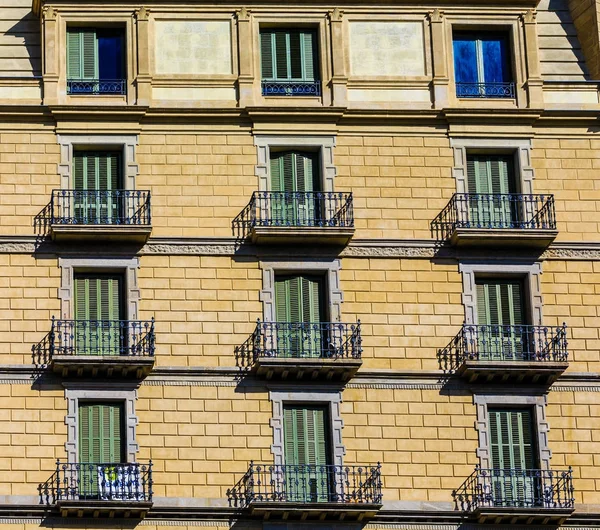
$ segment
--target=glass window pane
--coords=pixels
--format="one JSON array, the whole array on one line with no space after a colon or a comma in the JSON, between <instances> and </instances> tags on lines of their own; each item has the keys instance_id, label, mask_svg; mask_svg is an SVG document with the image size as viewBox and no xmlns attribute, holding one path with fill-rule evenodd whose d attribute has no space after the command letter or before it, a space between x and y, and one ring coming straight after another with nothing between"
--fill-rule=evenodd
<instances>
[{"instance_id":1,"label":"glass window pane","mask_svg":"<svg viewBox=\"0 0 600 530\"><path fill-rule=\"evenodd\" d=\"M124 79L123 38L122 32L106 30L98 32L99 79L110 79L115 80L120 79Z\"/></svg>"},{"instance_id":2,"label":"glass window pane","mask_svg":"<svg viewBox=\"0 0 600 530\"><path fill-rule=\"evenodd\" d=\"M484 68L484 81L487 83L505 83L511 81L510 69L508 57L508 46L507 39L502 36L485 36L481 39L482 43L482 56Z\"/></svg>"}]
</instances>

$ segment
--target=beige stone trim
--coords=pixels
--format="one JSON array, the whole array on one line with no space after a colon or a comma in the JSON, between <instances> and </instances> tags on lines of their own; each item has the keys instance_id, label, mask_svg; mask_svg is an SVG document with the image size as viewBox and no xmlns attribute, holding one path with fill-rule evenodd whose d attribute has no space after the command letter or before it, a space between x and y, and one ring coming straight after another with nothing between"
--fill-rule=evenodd
<instances>
[{"instance_id":1,"label":"beige stone trim","mask_svg":"<svg viewBox=\"0 0 600 530\"><path fill-rule=\"evenodd\" d=\"M125 426L126 454L127 462L135 462L136 454L139 449L136 439L136 427L138 423L138 419L135 413L135 402L137 398L137 391L135 387L128 389L122 389L133 384L122 383L117 387L105 382L100 389L92 384L74 383L65 384L65 398L67 402L67 414L64 421L67 426L67 440L65 444L67 455L67 461L71 463L77 463L79 458L78 441L78 413L79 401L119 401L125 403Z\"/></svg>"},{"instance_id":2,"label":"beige stone trim","mask_svg":"<svg viewBox=\"0 0 600 530\"><path fill-rule=\"evenodd\" d=\"M474 394L474 403L476 407L477 418L475 426L479 437L479 447L476 452L480 460L480 464L483 469L488 469L492 467L490 459L490 448L489 417L488 410L490 406L532 408L534 409L534 427L537 431L536 448L537 446L540 467L545 470L550 469L550 461L552 454L548 446L548 435L549 427L546 417L545 409L546 403L546 396L524 396L500 394Z\"/></svg>"},{"instance_id":3,"label":"beige stone trim","mask_svg":"<svg viewBox=\"0 0 600 530\"><path fill-rule=\"evenodd\" d=\"M58 291L59 298L61 302L61 319L73 318L74 314L73 300L73 282L75 272L124 272L126 304L126 319L133 320L137 319L140 296L138 281L139 258L122 259L100 258L59 258L59 267L61 271L61 285Z\"/></svg>"},{"instance_id":4,"label":"beige stone trim","mask_svg":"<svg viewBox=\"0 0 600 530\"><path fill-rule=\"evenodd\" d=\"M73 154L74 148L107 149L122 150L123 154L123 185L125 190L135 190L135 180L139 171L139 167L136 161L136 147L138 143L138 135L92 135L87 134L77 135L66 135L58 134L57 141L60 146L60 163L58 167L58 172L61 177L61 189L69 189L73 188L72 174Z\"/></svg>"},{"instance_id":5,"label":"beige stone trim","mask_svg":"<svg viewBox=\"0 0 600 530\"><path fill-rule=\"evenodd\" d=\"M329 322L341 322L341 305L343 301L343 295L340 285L340 276L341 264L339 259L319 259L309 260L305 259L296 261L260 261L260 267L263 272L263 288L260 293L260 299L263 303L263 318L265 322L272 322L276 320L276 312L274 307L275 299L275 275L283 273L318 273L322 272L326 275L327 283L326 287L328 298Z\"/></svg>"},{"instance_id":6,"label":"beige stone trim","mask_svg":"<svg viewBox=\"0 0 600 530\"><path fill-rule=\"evenodd\" d=\"M541 263L525 264L510 262L488 263L459 263L459 270L463 279L463 291L462 298L465 310L465 324L474 324L478 323L476 292L476 277L482 275L492 277L525 278L525 288L526 310L529 314L531 325L542 325L542 314L541 275Z\"/></svg>"},{"instance_id":7,"label":"beige stone trim","mask_svg":"<svg viewBox=\"0 0 600 530\"><path fill-rule=\"evenodd\" d=\"M454 161L453 174L456 180L457 193L468 193L467 178L467 154L472 153L483 152L487 154L494 153L514 153L515 171L521 193L528 194L533 194L533 181L535 177L531 161L532 139L488 138L450 138L451 146L454 151Z\"/></svg>"}]
</instances>

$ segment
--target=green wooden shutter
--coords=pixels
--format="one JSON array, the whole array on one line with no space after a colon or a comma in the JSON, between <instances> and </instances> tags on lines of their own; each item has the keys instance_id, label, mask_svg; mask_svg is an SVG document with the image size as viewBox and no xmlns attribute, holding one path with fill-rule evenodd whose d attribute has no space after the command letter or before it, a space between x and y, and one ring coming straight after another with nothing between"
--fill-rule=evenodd
<instances>
[{"instance_id":1,"label":"green wooden shutter","mask_svg":"<svg viewBox=\"0 0 600 530\"><path fill-rule=\"evenodd\" d=\"M489 280L485 279L476 281L476 288L478 312L478 325L506 325L519 326L524 324L524 316L522 290L522 283L518 281L502 280Z\"/></svg>"},{"instance_id":2,"label":"green wooden shutter","mask_svg":"<svg viewBox=\"0 0 600 530\"><path fill-rule=\"evenodd\" d=\"M122 406L118 404L84 403L79 405L79 462L84 463L98 463L103 464L120 462L122 458Z\"/></svg>"},{"instance_id":3,"label":"green wooden shutter","mask_svg":"<svg viewBox=\"0 0 600 530\"><path fill-rule=\"evenodd\" d=\"M523 505L532 503L539 494L534 477L522 471L536 469L536 460L534 452L532 412L530 410L490 409L489 414L490 440L490 456L493 469L505 472L492 474L492 492L494 496L495 504L515 505Z\"/></svg>"},{"instance_id":4,"label":"green wooden shutter","mask_svg":"<svg viewBox=\"0 0 600 530\"><path fill-rule=\"evenodd\" d=\"M96 31L92 29L72 29L67 30L67 77L70 79L98 79L98 43Z\"/></svg>"},{"instance_id":5,"label":"green wooden shutter","mask_svg":"<svg viewBox=\"0 0 600 530\"><path fill-rule=\"evenodd\" d=\"M260 33L261 55L261 71L263 79L273 79L275 70L275 66L273 60L275 55L274 50L275 43L274 42L274 33L271 32L264 31Z\"/></svg>"},{"instance_id":6,"label":"green wooden shutter","mask_svg":"<svg viewBox=\"0 0 600 530\"><path fill-rule=\"evenodd\" d=\"M302 64L303 66L302 79L308 81L313 81L316 79L315 70L315 46L316 34L313 32L305 32L300 34L301 42Z\"/></svg>"},{"instance_id":7,"label":"green wooden shutter","mask_svg":"<svg viewBox=\"0 0 600 530\"><path fill-rule=\"evenodd\" d=\"M289 35L287 32L277 31L274 35L275 44L274 55L274 64L275 68L274 75L275 79L283 80L289 78L289 65L290 61L289 52Z\"/></svg>"},{"instance_id":8,"label":"green wooden shutter","mask_svg":"<svg viewBox=\"0 0 600 530\"><path fill-rule=\"evenodd\" d=\"M315 81L316 77L315 61L316 43L316 33L311 31L278 30L276 31L261 31L260 37L261 55L261 73L263 79L282 80Z\"/></svg>"},{"instance_id":9,"label":"green wooden shutter","mask_svg":"<svg viewBox=\"0 0 600 530\"><path fill-rule=\"evenodd\" d=\"M327 416L325 408L321 407L300 407L284 406L284 458L286 466L311 466L311 468L288 468L287 491L294 501L315 502L328 500L328 475L325 467L328 463L327 452L326 420ZM303 472L307 476L302 476Z\"/></svg>"}]
</instances>

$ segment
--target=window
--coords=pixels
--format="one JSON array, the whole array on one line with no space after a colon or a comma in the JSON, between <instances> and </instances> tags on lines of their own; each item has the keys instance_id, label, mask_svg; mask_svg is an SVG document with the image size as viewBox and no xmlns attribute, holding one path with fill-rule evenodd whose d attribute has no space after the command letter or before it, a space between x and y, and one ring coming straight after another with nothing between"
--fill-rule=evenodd
<instances>
[{"instance_id":1,"label":"window","mask_svg":"<svg viewBox=\"0 0 600 530\"><path fill-rule=\"evenodd\" d=\"M501 280L485 278L476 278L477 313L478 317L477 336L480 360L521 360L528 356L533 347L530 327L526 326L523 290L523 283L519 280Z\"/></svg>"},{"instance_id":2,"label":"window","mask_svg":"<svg viewBox=\"0 0 600 530\"><path fill-rule=\"evenodd\" d=\"M126 347L127 334L121 324L124 319L122 313L123 279L119 276L104 274L78 275L74 278L75 300L75 315L74 330L76 355L119 355Z\"/></svg>"},{"instance_id":3,"label":"window","mask_svg":"<svg viewBox=\"0 0 600 530\"><path fill-rule=\"evenodd\" d=\"M125 94L125 76L124 33L121 29L107 28L102 29L82 28L67 28L67 92L72 95L81 94L87 95L110 94Z\"/></svg>"},{"instance_id":4,"label":"window","mask_svg":"<svg viewBox=\"0 0 600 530\"><path fill-rule=\"evenodd\" d=\"M283 357L320 357L324 355L326 348L325 339L327 334L322 325L324 318L324 278L311 275L275 276L275 305L278 329L277 344L279 355Z\"/></svg>"},{"instance_id":5,"label":"window","mask_svg":"<svg viewBox=\"0 0 600 530\"><path fill-rule=\"evenodd\" d=\"M323 219L324 209L323 195L319 193L321 189L320 177L318 164L319 157L317 152L272 152L270 163L271 187L271 216L274 223L280 226L318 226L319 221Z\"/></svg>"},{"instance_id":6,"label":"window","mask_svg":"<svg viewBox=\"0 0 600 530\"><path fill-rule=\"evenodd\" d=\"M122 190L122 158L120 152L100 151L76 151L73 156L74 212L74 222L78 224L116 224L123 219L123 200L126 195Z\"/></svg>"},{"instance_id":7,"label":"window","mask_svg":"<svg viewBox=\"0 0 600 530\"><path fill-rule=\"evenodd\" d=\"M320 85L318 77L317 39L315 30L283 30L263 29L260 33L262 88L263 95L314 96L320 96Z\"/></svg>"},{"instance_id":8,"label":"window","mask_svg":"<svg viewBox=\"0 0 600 530\"><path fill-rule=\"evenodd\" d=\"M485 493L492 496L492 505L497 506L529 506L537 504L541 500L540 479L534 471L537 467L534 443L532 409L489 409L490 449L490 455L492 467L491 474L491 492Z\"/></svg>"},{"instance_id":9,"label":"window","mask_svg":"<svg viewBox=\"0 0 600 530\"><path fill-rule=\"evenodd\" d=\"M79 463L93 463L97 464L118 463L124 461L124 448L122 432L123 414L123 405L119 403L111 403L85 402L79 404Z\"/></svg>"},{"instance_id":10,"label":"window","mask_svg":"<svg viewBox=\"0 0 600 530\"><path fill-rule=\"evenodd\" d=\"M487 32L476 33L474 32L454 32L453 39L455 80L458 98L515 98L514 85L511 68L509 52L510 48L507 34Z\"/></svg>"},{"instance_id":11,"label":"window","mask_svg":"<svg viewBox=\"0 0 600 530\"><path fill-rule=\"evenodd\" d=\"M327 409L323 406L310 406L284 405L284 441L285 479L288 501L297 502L327 502L330 498L330 480L328 466L331 462L329 458L328 421Z\"/></svg>"},{"instance_id":12,"label":"window","mask_svg":"<svg viewBox=\"0 0 600 530\"><path fill-rule=\"evenodd\" d=\"M523 197L517 194L517 185L514 168L514 158L509 155L475 155L467 154L467 179L470 223L475 227L496 228L511 228L520 226L519 220L523 218Z\"/></svg>"}]
</instances>

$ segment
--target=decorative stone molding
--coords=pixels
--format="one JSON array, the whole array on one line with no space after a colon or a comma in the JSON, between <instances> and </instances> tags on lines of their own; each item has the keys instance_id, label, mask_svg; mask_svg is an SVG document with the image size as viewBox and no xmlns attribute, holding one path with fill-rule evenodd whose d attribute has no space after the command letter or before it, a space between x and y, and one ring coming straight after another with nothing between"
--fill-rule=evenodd
<instances>
[{"instance_id":1,"label":"decorative stone molding","mask_svg":"<svg viewBox=\"0 0 600 530\"><path fill-rule=\"evenodd\" d=\"M138 139L138 135L95 135L91 134L73 135L68 135L58 134L57 139L60 149L60 163L58 167L58 172L61 177L61 189L69 189L73 187L72 176L72 164L74 147L83 147L91 149L108 149L123 150L123 172L124 178L123 185L125 190L135 190L135 179L139 171L135 156Z\"/></svg>"},{"instance_id":2,"label":"decorative stone molding","mask_svg":"<svg viewBox=\"0 0 600 530\"><path fill-rule=\"evenodd\" d=\"M259 181L259 191L270 191L270 180L269 176L270 168L270 152L271 148L288 149L297 149L318 150L320 154L321 174L323 189L326 192L334 191L333 183L337 172L333 160L333 150L335 143L335 136L285 135L279 135L275 136L267 135L255 135L253 144L257 147L258 163L255 167L255 173L258 177Z\"/></svg>"},{"instance_id":3,"label":"decorative stone molding","mask_svg":"<svg viewBox=\"0 0 600 530\"><path fill-rule=\"evenodd\" d=\"M124 272L127 315L124 316L130 320L137 320L140 292L138 284L138 278L139 258L122 259L100 258L59 258L59 267L61 271L61 285L59 289L59 298L61 302L61 319L73 318L74 310L72 306L74 272Z\"/></svg>"},{"instance_id":4,"label":"decorative stone molding","mask_svg":"<svg viewBox=\"0 0 600 530\"><path fill-rule=\"evenodd\" d=\"M327 278L326 287L328 296L329 318L330 322L341 322L341 305L343 301L343 295L340 285L340 277L341 264L339 259L327 259L288 261L260 261L260 267L263 272L263 288L260 293L259 299L263 302L263 318L266 323L276 321L276 314L274 306L275 300L275 273L315 273L324 272Z\"/></svg>"},{"instance_id":5,"label":"decorative stone molding","mask_svg":"<svg viewBox=\"0 0 600 530\"><path fill-rule=\"evenodd\" d=\"M480 275L519 278L526 278L525 287L526 310L530 316L532 325L542 325L542 309L543 305L541 291L541 263L526 264L500 261L496 263L459 263L459 270L462 274L463 282L463 291L462 298L465 311L465 324L474 324L478 323L477 312L476 287L476 276Z\"/></svg>"},{"instance_id":6,"label":"decorative stone molding","mask_svg":"<svg viewBox=\"0 0 600 530\"><path fill-rule=\"evenodd\" d=\"M281 465L285 464L284 457L283 413L285 404L302 403L320 404L328 406L331 434L333 465L343 466L343 457L345 453L345 448L342 444L342 436L343 422L341 418L340 405L342 401L341 392L328 390L308 391L299 388L283 391L269 391L269 397L273 405L273 414L270 423L273 430L274 442L271 446L271 451L274 456L274 465Z\"/></svg>"},{"instance_id":7,"label":"decorative stone molding","mask_svg":"<svg viewBox=\"0 0 600 530\"><path fill-rule=\"evenodd\" d=\"M136 454L139 449L136 439L136 427L139 421L135 413L135 402L137 398L137 391L134 383L130 383L131 389L123 389L129 384L121 382L118 386L103 382L101 388L94 384L78 383L65 383L65 398L67 402L67 414L64 421L67 426L67 441L65 445L67 456L67 461L71 463L77 463L79 454L78 445L78 434L79 430L78 421L78 409L80 400L91 401L122 401L125 406L125 420L126 454L127 462L135 462Z\"/></svg>"},{"instance_id":8,"label":"decorative stone molding","mask_svg":"<svg viewBox=\"0 0 600 530\"><path fill-rule=\"evenodd\" d=\"M453 174L456 180L456 193L468 193L467 178L467 155L469 151L476 150L488 153L500 153L515 152L515 174L519 177L520 187L520 192L524 194L533 194L534 171L531 161L532 139L486 138L451 138L451 146L454 151L454 163Z\"/></svg>"},{"instance_id":9,"label":"decorative stone molding","mask_svg":"<svg viewBox=\"0 0 600 530\"><path fill-rule=\"evenodd\" d=\"M492 467L490 459L490 448L489 417L488 410L489 406L534 407L534 427L537 433L536 445L539 455L540 468L546 470L550 468L551 451L548 446L548 436L549 426L545 415L546 396L542 396L494 394L478 394L474 394L474 402L477 416L476 427L479 437L479 447L476 452L480 460L480 464L483 469L488 469Z\"/></svg>"},{"instance_id":10,"label":"decorative stone molding","mask_svg":"<svg viewBox=\"0 0 600 530\"><path fill-rule=\"evenodd\" d=\"M139 9L134 11L134 17L139 21L145 21L149 20L150 14L150 9L144 6Z\"/></svg>"}]
</instances>

